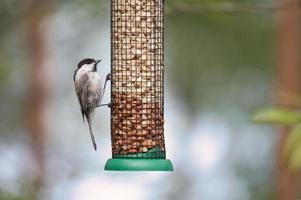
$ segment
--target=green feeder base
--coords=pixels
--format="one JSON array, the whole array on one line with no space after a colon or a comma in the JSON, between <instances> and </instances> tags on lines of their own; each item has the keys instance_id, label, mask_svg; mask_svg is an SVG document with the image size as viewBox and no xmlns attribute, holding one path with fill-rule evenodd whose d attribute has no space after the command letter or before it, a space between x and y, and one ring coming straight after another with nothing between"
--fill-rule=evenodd
<instances>
[{"instance_id":1,"label":"green feeder base","mask_svg":"<svg viewBox=\"0 0 301 200\"><path fill-rule=\"evenodd\" d=\"M173 171L173 166L170 160L168 159L135 159L131 158L129 159L124 158L120 159L116 158L118 159L110 159L106 162L105 169L105 170L114 171Z\"/></svg>"}]
</instances>

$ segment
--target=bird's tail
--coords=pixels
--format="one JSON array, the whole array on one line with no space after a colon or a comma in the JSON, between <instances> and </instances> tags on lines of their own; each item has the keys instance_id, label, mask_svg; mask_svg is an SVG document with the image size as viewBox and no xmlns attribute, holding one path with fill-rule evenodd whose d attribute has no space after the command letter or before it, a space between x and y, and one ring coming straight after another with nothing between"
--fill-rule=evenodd
<instances>
[{"instance_id":1,"label":"bird's tail","mask_svg":"<svg viewBox=\"0 0 301 200\"><path fill-rule=\"evenodd\" d=\"M95 149L96 152L97 149L97 144L96 144L92 128L91 122L92 120L91 121L91 116L89 113L86 117L89 127L89 130L90 134L94 149Z\"/></svg>"}]
</instances>

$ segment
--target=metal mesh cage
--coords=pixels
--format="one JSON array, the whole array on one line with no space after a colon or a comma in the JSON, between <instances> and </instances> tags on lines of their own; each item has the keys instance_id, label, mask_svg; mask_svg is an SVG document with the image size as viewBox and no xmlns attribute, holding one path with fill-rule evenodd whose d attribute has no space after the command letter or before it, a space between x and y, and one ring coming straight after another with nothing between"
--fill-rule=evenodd
<instances>
[{"instance_id":1,"label":"metal mesh cage","mask_svg":"<svg viewBox=\"0 0 301 200\"><path fill-rule=\"evenodd\" d=\"M113 158L165 158L164 129L164 90L163 83L164 79L163 26L163 15L164 11L163 0L111 0L111 72L112 76L111 93L112 102L111 113L111 122L112 148Z\"/></svg>"}]
</instances>

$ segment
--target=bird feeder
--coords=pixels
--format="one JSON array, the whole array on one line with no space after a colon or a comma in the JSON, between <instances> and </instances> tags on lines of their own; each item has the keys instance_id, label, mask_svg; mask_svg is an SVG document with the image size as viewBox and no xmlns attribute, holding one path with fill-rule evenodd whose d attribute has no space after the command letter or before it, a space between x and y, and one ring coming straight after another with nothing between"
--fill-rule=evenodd
<instances>
[{"instance_id":1,"label":"bird feeder","mask_svg":"<svg viewBox=\"0 0 301 200\"><path fill-rule=\"evenodd\" d=\"M111 89L111 128L112 150L112 158L107 161L105 168L107 170L136 171L173 171L172 163L166 157L166 153L164 137L164 37L163 17L164 9L164 0L111 0Z\"/></svg>"}]
</instances>

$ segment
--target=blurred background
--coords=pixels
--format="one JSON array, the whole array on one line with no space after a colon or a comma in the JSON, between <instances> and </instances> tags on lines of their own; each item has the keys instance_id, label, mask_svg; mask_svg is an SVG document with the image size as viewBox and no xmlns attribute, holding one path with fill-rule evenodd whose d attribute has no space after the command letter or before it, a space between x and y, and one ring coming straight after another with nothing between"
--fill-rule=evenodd
<instances>
[{"instance_id":1,"label":"blurred background","mask_svg":"<svg viewBox=\"0 0 301 200\"><path fill-rule=\"evenodd\" d=\"M59 200L63 199L78 200L120 199L125 200L157 199L164 200L258 200L277 199L290 200L301 198L297 172L289 172L281 163L280 154L288 128L282 128L255 124L249 119L254 111L263 106L275 104L293 109L297 108L296 98L300 91L300 9L298 0L166 0L165 31L165 115L166 119L165 130L167 157L171 159L175 168L174 173L152 172L107 172L103 170L106 160L111 157L109 109L100 107L95 116L94 128L100 149L94 153L91 143L87 125L83 124L73 85L73 74L78 62L84 57L101 58L100 73L104 77L110 70L110 1L90 0L23 0L0 0L0 188L0 200ZM103 102L109 102L109 90Z\"/></svg>"}]
</instances>

